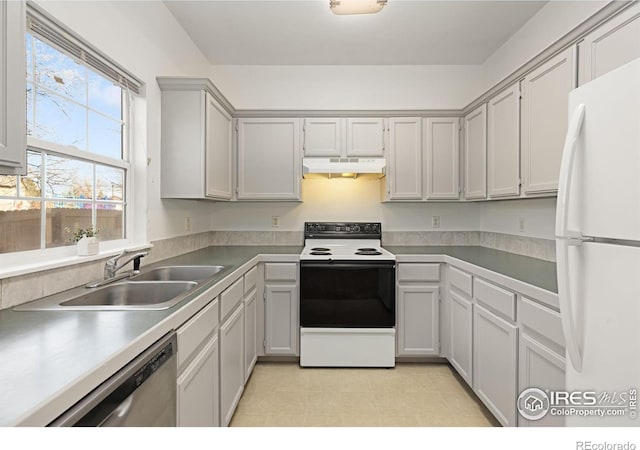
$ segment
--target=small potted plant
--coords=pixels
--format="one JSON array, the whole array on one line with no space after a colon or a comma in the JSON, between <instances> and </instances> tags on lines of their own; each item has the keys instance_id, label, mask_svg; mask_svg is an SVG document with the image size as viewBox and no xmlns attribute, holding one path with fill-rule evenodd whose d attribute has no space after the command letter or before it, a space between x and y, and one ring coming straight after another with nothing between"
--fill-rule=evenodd
<instances>
[{"instance_id":1,"label":"small potted plant","mask_svg":"<svg viewBox=\"0 0 640 450\"><path fill-rule=\"evenodd\" d=\"M77 251L79 256L88 256L97 254L99 250L99 242L97 238L98 229L93 227L93 224L87 228L80 228L76 226L72 229L68 227L64 229L70 234L69 240L76 245Z\"/></svg>"}]
</instances>

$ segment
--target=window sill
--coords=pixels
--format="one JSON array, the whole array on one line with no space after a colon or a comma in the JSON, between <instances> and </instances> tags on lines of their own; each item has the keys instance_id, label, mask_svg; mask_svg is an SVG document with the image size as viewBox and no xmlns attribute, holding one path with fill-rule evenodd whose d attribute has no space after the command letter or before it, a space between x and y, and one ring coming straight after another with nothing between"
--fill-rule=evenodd
<instances>
[{"instance_id":1,"label":"window sill","mask_svg":"<svg viewBox=\"0 0 640 450\"><path fill-rule=\"evenodd\" d=\"M21 253L31 253L32 257L16 263L16 254L2 255L6 257L11 255L14 261L9 262L0 258L0 280L12 277L31 274L42 271L54 269L101 260L118 254L125 250L143 250L152 248L153 244L148 243L140 244L127 244L122 240L116 245L108 245L100 244L105 247L98 254L89 256L80 256L70 253L76 250L73 246L66 247L65 254L56 254L58 255L46 254L47 250L43 250ZM34 258L38 254L42 256L38 259Z\"/></svg>"}]
</instances>

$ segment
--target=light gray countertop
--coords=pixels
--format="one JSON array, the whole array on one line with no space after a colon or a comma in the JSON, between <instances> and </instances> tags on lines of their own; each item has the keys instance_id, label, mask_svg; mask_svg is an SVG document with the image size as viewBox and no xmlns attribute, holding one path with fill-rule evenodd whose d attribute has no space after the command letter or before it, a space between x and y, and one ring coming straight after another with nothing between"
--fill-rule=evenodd
<instances>
[{"instance_id":1,"label":"light gray countertop","mask_svg":"<svg viewBox=\"0 0 640 450\"><path fill-rule=\"evenodd\" d=\"M23 425L45 425L103 381L160 337L183 323L198 310L188 304L196 302L198 295L226 279L238 269L260 255L299 255L303 248L294 246L239 246L235 247L211 247L162 261L150 266L190 264L225 265L227 269L201 285L183 301L172 308L160 311L41 311L27 312L8 309L0 312L0 426Z\"/></svg>"},{"instance_id":2,"label":"light gray countertop","mask_svg":"<svg viewBox=\"0 0 640 450\"><path fill-rule=\"evenodd\" d=\"M226 269L198 287L194 292L172 308L160 311L28 311L0 310L0 426L25 425L37 426L49 423L154 342L173 329L177 329L207 303L202 294L215 296L252 265L263 260L296 260L303 247L299 246L218 246L204 249L165 260L143 268L167 265L225 265ZM395 255L447 255L552 292L557 292L554 263L480 247L414 246L409 247L384 246Z\"/></svg>"},{"instance_id":3,"label":"light gray countertop","mask_svg":"<svg viewBox=\"0 0 640 450\"><path fill-rule=\"evenodd\" d=\"M447 255L469 263L554 293L557 293L556 263L552 262L478 246L383 246L387 250L396 255Z\"/></svg>"}]
</instances>

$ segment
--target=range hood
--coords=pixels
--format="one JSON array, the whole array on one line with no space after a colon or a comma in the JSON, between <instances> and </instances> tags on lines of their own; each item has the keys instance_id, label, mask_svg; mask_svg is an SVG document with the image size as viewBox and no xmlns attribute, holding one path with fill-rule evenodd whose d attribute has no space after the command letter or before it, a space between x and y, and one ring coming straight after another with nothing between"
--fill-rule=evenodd
<instances>
[{"instance_id":1,"label":"range hood","mask_svg":"<svg viewBox=\"0 0 640 450\"><path fill-rule=\"evenodd\" d=\"M303 160L303 177L307 179L310 178L371 178L378 179L384 177L385 173L386 162L385 158L349 158L329 157L325 158L319 157L305 157Z\"/></svg>"}]
</instances>

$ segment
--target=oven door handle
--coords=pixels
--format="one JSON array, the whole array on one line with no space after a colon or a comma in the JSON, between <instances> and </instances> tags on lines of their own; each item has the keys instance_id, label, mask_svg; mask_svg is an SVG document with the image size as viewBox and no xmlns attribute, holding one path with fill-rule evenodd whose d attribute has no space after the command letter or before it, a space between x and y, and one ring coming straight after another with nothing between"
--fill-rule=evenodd
<instances>
[{"instance_id":1,"label":"oven door handle","mask_svg":"<svg viewBox=\"0 0 640 450\"><path fill-rule=\"evenodd\" d=\"M351 269L349 268L359 269L378 268L391 269L395 268L395 261L377 262L361 262L339 261L330 260L328 261L300 261L300 267L302 268L306 267L313 268L330 268Z\"/></svg>"}]
</instances>

